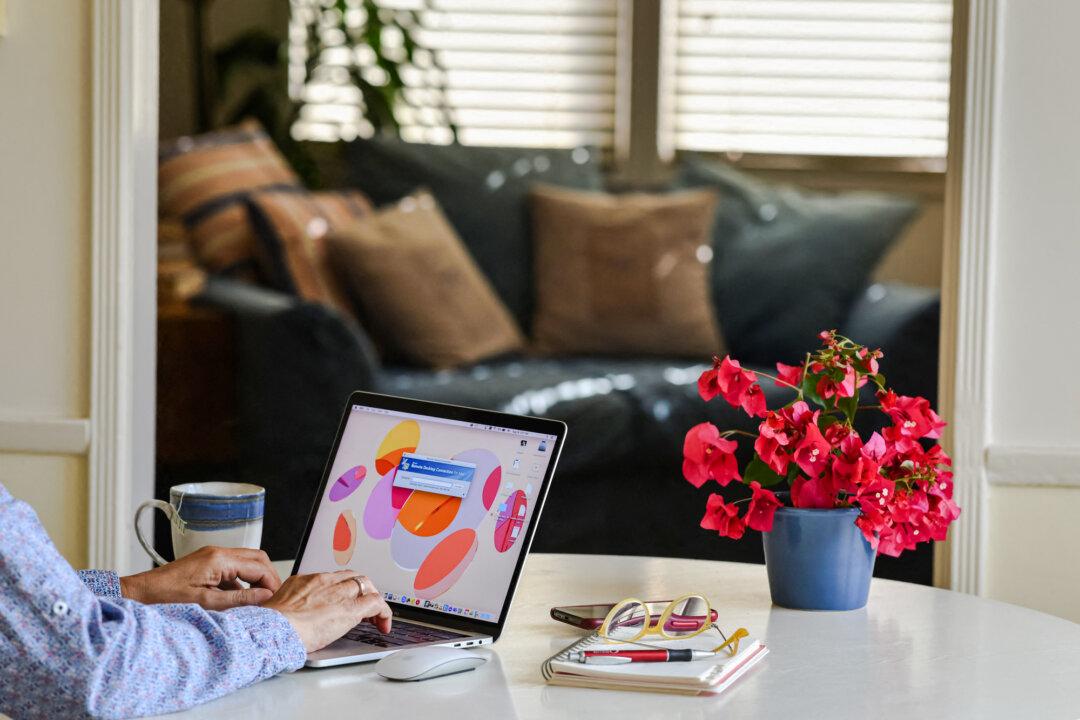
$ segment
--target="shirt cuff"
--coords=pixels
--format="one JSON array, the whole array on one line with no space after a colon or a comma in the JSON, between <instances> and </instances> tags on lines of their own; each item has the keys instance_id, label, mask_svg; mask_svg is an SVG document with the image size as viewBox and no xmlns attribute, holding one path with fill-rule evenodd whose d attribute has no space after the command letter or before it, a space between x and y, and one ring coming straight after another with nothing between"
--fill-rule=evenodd
<instances>
[{"instance_id":1,"label":"shirt cuff","mask_svg":"<svg viewBox=\"0 0 1080 720\"><path fill-rule=\"evenodd\" d=\"M77 573L82 581L95 596L118 599L122 597L119 577L117 573L111 571L93 570L78 570Z\"/></svg>"},{"instance_id":2,"label":"shirt cuff","mask_svg":"<svg viewBox=\"0 0 1080 720\"><path fill-rule=\"evenodd\" d=\"M226 611L247 629L254 643L266 651L268 665L265 669L265 678L282 672L298 670L304 665L307 655L298 633L284 616L275 610L254 606L245 606Z\"/></svg>"}]
</instances>

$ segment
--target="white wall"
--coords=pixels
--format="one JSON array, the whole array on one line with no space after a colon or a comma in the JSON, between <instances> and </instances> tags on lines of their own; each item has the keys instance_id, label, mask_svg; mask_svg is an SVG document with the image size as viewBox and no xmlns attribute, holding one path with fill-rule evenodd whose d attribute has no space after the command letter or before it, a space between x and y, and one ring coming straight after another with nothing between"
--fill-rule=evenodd
<instances>
[{"instance_id":1,"label":"white wall","mask_svg":"<svg viewBox=\"0 0 1080 720\"><path fill-rule=\"evenodd\" d=\"M15 495L32 502L61 551L77 566L85 562L87 481L84 452L66 439L67 430L48 420L86 418L88 414L89 348L91 91L90 58L91 2L76 1L7 0L7 35L0 38L0 480Z\"/></svg>"},{"instance_id":2,"label":"white wall","mask_svg":"<svg viewBox=\"0 0 1080 720\"><path fill-rule=\"evenodd\" d=\"M987 454L991 480L987 591L993 597L1034 607L1080 621L1080 575L1075 528L1080 527L1080 217L1080 89L1076 75L1080 60L1076 31L1080 24L1080 4L1055 0L1004 2L998 114L993 128L995 149L994 228L990 293L990 447Z\"/></svg>"}]
</instances>

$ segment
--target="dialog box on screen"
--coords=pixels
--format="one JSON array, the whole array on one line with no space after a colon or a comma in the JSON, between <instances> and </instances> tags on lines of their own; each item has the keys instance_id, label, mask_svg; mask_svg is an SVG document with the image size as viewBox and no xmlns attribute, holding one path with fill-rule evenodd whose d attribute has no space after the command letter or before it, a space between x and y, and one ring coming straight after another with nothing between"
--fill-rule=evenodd
<instances>
[{"instance_id":1,"label":"dialog box on screen","mask_svg":"<svg viewBox=\"0 0 1080 720\"><path fill-rule=\"evenodd\" d=\"M467 495L475 474L476 465L472 463L431 457L412 453L404 453L400 462L392 486L463 498Z\"/></svg>"}]
</instances>

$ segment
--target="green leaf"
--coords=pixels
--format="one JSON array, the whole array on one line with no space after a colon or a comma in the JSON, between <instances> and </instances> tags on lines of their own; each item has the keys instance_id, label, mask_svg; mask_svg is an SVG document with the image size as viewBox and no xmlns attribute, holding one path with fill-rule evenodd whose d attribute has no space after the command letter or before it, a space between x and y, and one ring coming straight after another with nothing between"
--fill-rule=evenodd
<instances>
[{"instance_id":1,"label":"green leaf","mask_svg":"<svg viewBox=\"0 0 1080 720\"><path fill-rule=\"evenodd\" d=\"M756 455L747 466L743 474L743 478L746 483L757 481L762 487L766 487L780 483L784 479L776 473Z\"/></svg>"},{"instance_id":2,"label":"green leaf","mask_svg":"<svg viewBox=\"0 0 1080 720\"><path fill-rule=\"evenodd\" d=\"M835 415L828 415L824 414L819 417L818 425L821 430L825 430L832 425L841 421Z\"/></svg>"},{"instance_id":3,"label":"green leaf","mask_svg":"<svg viewBox=\"0 0 1080 720\"><path fill-rule=\"evenodd\" d=\"M853 422L859 403L859 397L857 393L855 395L849 398L837 398L837 407L843 412L849 423Z\"/></svg>"},{"instance_id":4,"label":"green leaf","mask_svg":"<svg viewBox=\"0 0 1080 720\"><path fill-rule=\"evenodd\" d=\"M804 398L815 403L825 409L831 409L831 406L827 404L817 393L816 386L820 378L818 374L805 373L802 382L802 390Z\"/></svg>"}]
</instances>

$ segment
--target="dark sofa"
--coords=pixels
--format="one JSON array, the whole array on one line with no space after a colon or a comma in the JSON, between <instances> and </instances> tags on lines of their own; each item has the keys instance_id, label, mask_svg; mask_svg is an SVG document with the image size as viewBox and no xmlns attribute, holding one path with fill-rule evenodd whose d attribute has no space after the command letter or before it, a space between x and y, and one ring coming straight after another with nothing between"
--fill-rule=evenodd
<instances>
[{"instance_id":1,"label":"dark sofa","mask_svg":"<svg viewBox=\"0 0 1080 720\"><path fill-rule=\"evenodd\" d=\"M232 460L207 468L160 462L172 438L159 438L158 497L166 497L169 484L218 474L261 484L269 490L263 546L275 557L293 557L347 396L357 388L564 420L570 433L535 540L535 550L762 561L761 544L753 537L732 543L698 528L708 493L681 479L681 446L686 429L707 418L722 426L754 430L752 421L718 400L705 405L696 394L696 379L710 358L616 357L503 357L467 367L439 371L381 363L371 339L355 321L281 291L215 277L197 303L230 320L228 352L204 343L204 352L221 354L217 376L230 380L223 392L235 397L229 418L207 418L201 435L233 438ZM766 183L713 159L684 158L670 189L711 187L721 198L713 233L712 299L729 352L749 367L769 368L778 360L796 364L815 344L818 330L835 327L864 344L885 348L883 371L898 392L936 397L939 300L936 291L897 285L867 285L873 269L918 207L906 198L872 193L814 194ZM527 334L533 313L532 258L528 194L536 181L592 192L604 186L597 152L416 145L378 137L353 143L346 149L352 184L380 204L392 202L422 185L433 193L476 262ZM900 560L879 559L878 574L929 583L932 551L925 545ZM764 384L771 408L786 403L787 391ZM159 377L159 395L188 379L179 372L175 379Z\"/></svg>"},{"instance_id":2,"label":"dark sofa","mask_svg":"<svg viewBox=\"0 0 1080 720\"><path fill-rule=\"evenodd\" d=\"M735 543L697 528L707 493L688 485L680 475L682 437L690 426L707 418L724 427L752 428L749 420L720 401L704 404L696 394L696 378L705 365L684 359L511 357L445 372L381 366L364 331L325 306L233 281L215 278L199 301L231 314L236 324L238 471L244 480L267 486L269 495L264 545L274 557L293 557L345 400L354 388L514 412L548 416L567 422L570 432L533 547L538 551L651 555L762 562L761 544L752 536ZM882 368L899 391L935 396L939 302L937 292L898 285L871 285L854 304L840 329L865 343L888 349ZM926 583L931 579L931 549L926 545L898 560L879 558L878 575ZM785 401L785 391L765 384L770 406Z\"/></svg>"}]
</instances>

